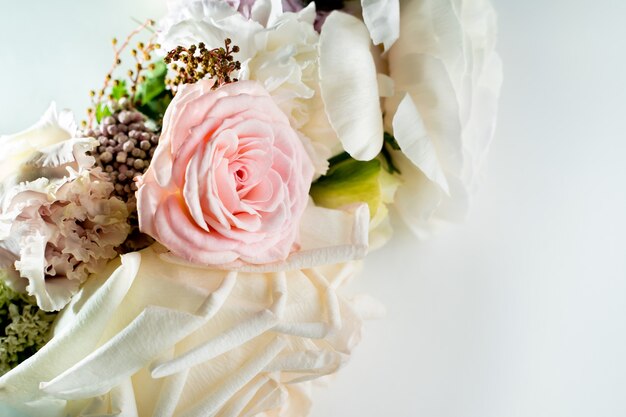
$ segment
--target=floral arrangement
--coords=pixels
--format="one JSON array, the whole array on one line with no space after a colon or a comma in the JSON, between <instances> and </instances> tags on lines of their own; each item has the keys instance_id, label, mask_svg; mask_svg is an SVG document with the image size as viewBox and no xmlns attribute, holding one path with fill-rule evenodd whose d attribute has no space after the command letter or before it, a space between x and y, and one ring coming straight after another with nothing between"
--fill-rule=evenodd
<instances>
[{"instance_id":1,"label":"floral arrangement","mask_svg":"<svg viewBox=\"0 0 626 417\"><path fill-rule=\"evenodd\" d=\"M0 410L11 416L306 416L311 408L311 382L340 370L359 341L363 320L380 317L384 309L371 296L346 296L345 287L368 252L387 243L392 235L390 216L395 216L418 236L425 237L440 225L464 218L493 134L501 77L500 61L495 51L495 14L487 0L378 0L370 1L170 0L167 17L144 23L122 41L113 40L113 64L100 89L91 90L92 103L81 125L54 104L32 128L0 138L0 305Z\"/></svg>"}]
</instances>

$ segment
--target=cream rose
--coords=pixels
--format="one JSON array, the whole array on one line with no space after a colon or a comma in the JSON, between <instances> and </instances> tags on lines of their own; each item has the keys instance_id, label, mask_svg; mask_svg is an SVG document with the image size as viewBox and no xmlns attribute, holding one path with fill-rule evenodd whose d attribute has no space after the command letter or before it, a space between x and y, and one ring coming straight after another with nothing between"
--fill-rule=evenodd
<instances>
[{"instance_id":1,"label":"cream rose","mask_svg":"<svg viewBox=\"0 0 626 417\"><path fill-rule=\"evenodd\" d=\"M188 261L209 265L226 264L236 262L260 264L284 261L298 246L296 241L301 217L308 202L308 194L313 174L312 164L296 133L291 127L287 118L260 84L249 81L237 82L212 90L213 81L205 80L181 89L168 108L158 148L137 192L140 229L153 237L175 254Z\"/></svg>"},{"instance_id":2,"label":"cream rose","mask_svg":"<svg viewBox=\"0 0 626 417\"><path fill-rule=\"evenodd\" d=\"M0 378L0 402L39 417L118 414L123 415L188 417L214 415L244 416L253 415L300 417L307 415L310 405L306 381L336 372L346 362L360 338L362 319L379 313L378 306L362 296L349 300L339 295L338 291L356 271L352 263L278 273L239 273L173 264L151 247L139 253L132 253L112 262L104 272L91 278L57 319L53 339L35 355Z\"/></svg>"}]
</instances>

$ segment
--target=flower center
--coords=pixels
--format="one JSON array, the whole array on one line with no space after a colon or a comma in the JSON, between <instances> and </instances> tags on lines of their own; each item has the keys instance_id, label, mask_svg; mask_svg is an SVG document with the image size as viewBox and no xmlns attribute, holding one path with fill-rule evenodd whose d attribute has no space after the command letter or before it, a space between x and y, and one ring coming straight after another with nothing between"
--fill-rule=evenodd
<instances>
[{"instance_id":1,"label":"flower center","mask_svg":"<svg viewBox=\"0 0 626 417\"><path fill-rule=\"evenodd\" d=\"M242 167L238 169L237 169L235 173L236 177L238 182L244 182L247 180L248 176L248 174L246 170Z\"/></svg>"}]
</instances>

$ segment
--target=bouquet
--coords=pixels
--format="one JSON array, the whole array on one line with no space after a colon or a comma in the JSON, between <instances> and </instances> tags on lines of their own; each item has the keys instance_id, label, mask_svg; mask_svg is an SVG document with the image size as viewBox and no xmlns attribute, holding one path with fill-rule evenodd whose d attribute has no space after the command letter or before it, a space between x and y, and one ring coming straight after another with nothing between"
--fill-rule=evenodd
<instances>
[{"instance_id":1,"label":"bouquet","mask_svg":"<svg viewBox=\"0 0 626 417\"><path fill-rule=\"evenodd\" d=\"M79 125L70 112L52 105L36 124L23 132L0 137L4 152L0 157L0 410L7 416L306 416L311 409L311 386L346 365L360 337L364 320L381 317L385 309L370 295L350 295L346 289L368 252L388 243L392 236L392 215L419 237L426 237L443 224L462 220L478 180L494 130L502 67L495 51L495 14L487 0L377 0L371 1L169 0L167 16L145 22L122 40L113 39L113 63L101 86L89 92L92 104Z\"/></svg>"}]
</instances>

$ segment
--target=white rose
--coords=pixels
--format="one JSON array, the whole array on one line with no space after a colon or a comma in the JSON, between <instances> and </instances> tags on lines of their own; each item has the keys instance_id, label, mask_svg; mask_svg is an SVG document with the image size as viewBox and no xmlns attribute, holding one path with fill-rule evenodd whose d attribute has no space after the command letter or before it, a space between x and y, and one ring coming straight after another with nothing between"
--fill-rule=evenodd
<instances>
[{"instance_id":1,"label":"white rose","mask_svg":"<svg viewBox=\"0 0 626 417\"><path fill-rule=\"evenodd\" d=\"M306 382L334 372L342 366L359 340L363 312L374 312L365 298L349 300L336 293L355 271L352 263L312 269L270 273L239 273L180 265L163 258L155 248L149 248L139 253L128 254L110 264L105 272L91 278L58 318L52 340L35 355L0 378L0 403L41 417L90 415L163 416L185 417L215 415L305 416L311 406Z\"/></svg>"}]
</instances>

